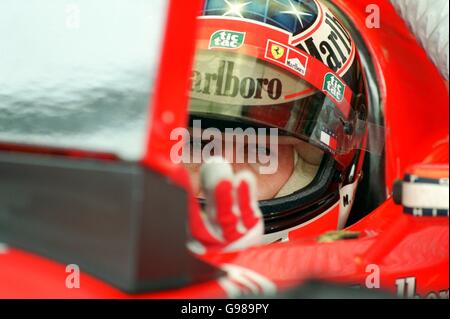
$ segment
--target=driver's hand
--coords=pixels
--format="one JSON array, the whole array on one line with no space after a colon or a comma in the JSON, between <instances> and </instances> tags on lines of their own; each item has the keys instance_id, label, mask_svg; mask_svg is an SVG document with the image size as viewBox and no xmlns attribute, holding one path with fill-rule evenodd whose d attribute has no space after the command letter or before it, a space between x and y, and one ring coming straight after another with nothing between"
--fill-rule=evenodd
<instances>
[{"instance_id":1,"label":"driver's hand","mask_svg":"<svg viewBox=\"0 0 450 319\"><path fill-rule=\"evenodd\" d=\"M253 174L247 171L242 171L234 175L231 166L226 160L220 157L213 157L202 165L200 175L202 190L205 196L206 203L203 210L197 207L190 212L189 223L191 234L193 238L187 245L192 251L199 254L215 251L231 251L246 248L260 243L264 232L264 225L262 215L258 205L256 194L256 183Z\"/></svg>"}]
</instances>

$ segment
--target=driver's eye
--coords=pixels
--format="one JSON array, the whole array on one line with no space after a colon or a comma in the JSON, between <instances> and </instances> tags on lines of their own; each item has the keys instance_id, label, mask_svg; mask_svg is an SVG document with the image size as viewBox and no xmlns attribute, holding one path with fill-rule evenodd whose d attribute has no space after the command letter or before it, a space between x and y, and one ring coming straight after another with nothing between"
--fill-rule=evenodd
<instances>
[{"instance_id":1,"label":"driver's eye","mask_svg":"<svg viewBox=\"0 0 450 319\"><path fill-rule=\"evenodd\" d=\"M259 155L262 154L268 156L266 155L270 155L270 150L268 147L264 146L260 146L252 144L248 144L246 147L246 151L250 153L250 152L254 152L255 155Z\"/></svg>"},{"instance_id":2,"label":"driver's eye","mask_svg":"<svg viewBox=\"0 0 450 319\"><path fill-rule=\"evenodd\" d=\"M267 147L258 147L258 154L263 154L267 156L270 155L270 149Z\"/></svg>"},{"instance_id":3,"label":"driver's eye","mask_svg":"<svg viewBox=\"0 0 450 319\"><path fill-rule=\"evenodd\" d=\"M203 155L203 151L206 146L214 140L210 139L212 140L205 140L195 139L187 142L186 144L189 144L192 154L196 154ZM208 156L220 156L222 155L221 148L217 150L217 147L211 147L208 151Z\"/></svg>"},{"instance_id":4,"label":"driver's eye","mask_svg":"<svg viewBox=\"0 0 450 319\"><path fill-rule=\"evenodd\" d=\"M195 147L194 148L194 149L199 148L203 148L203 146L201 140L194 140L191 142L191 146Z\"/></svg>"},{"instance_id":5,"label":"driver's eye","mask_svg":"<svg viewBox=\"0 0 450 319\"><path fill-rule=\"evenodd\" d=\"M189 144L193 149L198 149L202 150L210 141L201 140L195 139L197 140L190 140L185 144Z\"/></svg>"}]
</instances>

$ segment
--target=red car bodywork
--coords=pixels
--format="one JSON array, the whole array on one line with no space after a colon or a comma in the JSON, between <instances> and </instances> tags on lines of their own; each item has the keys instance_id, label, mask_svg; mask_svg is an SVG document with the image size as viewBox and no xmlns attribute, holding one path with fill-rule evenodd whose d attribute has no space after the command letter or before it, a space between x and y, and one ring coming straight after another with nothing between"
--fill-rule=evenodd
<instances>
[{"instance_id":1,"label":"red car bodywork","mask_svg":"<svg viewBox=\"0 0 450 319\"><path fill-rule=\"evenodd\" d=\"M233 253L211 254L201 257L205 261L220 268L232 265L247 269L264 277L280 290L294 286L311 277L353 285L366 285L379 271L381 288L406 297L448 297L449 237L448 218L416 217L404 214L402 206L396 205L390 197L379 207L348 229L361 232L360 238L319 244L315 238L324 232L335 228L337 221L332 213L325 220L302 227L288 242L255 247ZM351 1L337 0L336 4L349 15L366 42L371 54L380 88L386 128L386 184L390 194L395 180L401 178L410 166L418 163L448 164L448 87L426 54L387 0L370 1L366 0ZM141 164L170 177L178 184L188 187L188 179L184 170L169 160L170 146L166 139L174 127L184 126L187 116L186 86L194 48L195 17L201 1L177 1L171 0L162 58L152 110L147 153ZM216 280L179 289L138 295L128 295L85 273L81 274L81 288L68 290L65 285L67 275L65 265L11 247L0 253L0 298L192 298L233 296ZM381 28L368 28L365 23L368 16L367 5L373 3L380 7Z\"/></svg>"}]
</instances>

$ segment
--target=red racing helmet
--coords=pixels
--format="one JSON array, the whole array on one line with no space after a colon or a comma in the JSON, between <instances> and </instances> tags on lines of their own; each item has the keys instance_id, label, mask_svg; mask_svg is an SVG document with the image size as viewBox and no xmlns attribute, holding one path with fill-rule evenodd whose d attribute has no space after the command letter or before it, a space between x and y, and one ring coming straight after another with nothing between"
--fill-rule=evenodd
<instances>
[{"instance_id":1,"label":"red racing helmet","mask_svg":"<svg viewBox=\"0 0 450 319\"><path fill-rule=\"evenodd\" d=\"M368 130L368 111L365 93L364 73L359 58L357 45L342 22L325 4L318 0L255 0L251 1L219 0L206 0L204 6L203 13L198 19L197 49L192 74L192 84L190 90L190 121L201 120L202 127L229 128L276 128L279 134L295 145L294 168L290 177L274 198L258 201L264 217L266 241L284 239L300 231L304 232L311 229L329 230L344 227L350 211L360 176Z\"/></svg>"}]
</instances>

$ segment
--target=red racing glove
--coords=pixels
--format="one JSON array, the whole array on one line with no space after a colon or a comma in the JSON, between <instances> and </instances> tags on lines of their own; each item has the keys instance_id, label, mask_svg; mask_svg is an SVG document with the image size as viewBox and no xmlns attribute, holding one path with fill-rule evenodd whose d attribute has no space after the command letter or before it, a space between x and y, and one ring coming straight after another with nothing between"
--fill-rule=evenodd
<instances>
[{"instance_id":1,"label":"red racing glove","mask_svg":"<svg viewBox=\"0 0 450 319\"><path fill-rule=\"evenodd\" d=\"M202 211L197 204L190 212L189 221L190 231L193 238L188 244L188 248L195 253L200 254L215 251L231 251L246 248L260 243L264 232L264 225L262 215L258 205L256 194L256 182L253 174L247 171L243 171L233 175L231 166L226 160L220 157L212 157L209 161L202 165L200 173L201 187L205 196L205 206Z\"/></svg>"}]
</instances>

